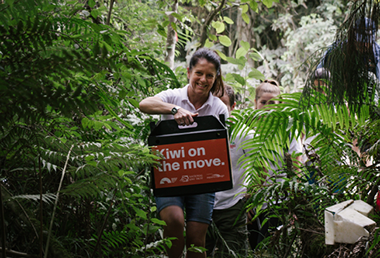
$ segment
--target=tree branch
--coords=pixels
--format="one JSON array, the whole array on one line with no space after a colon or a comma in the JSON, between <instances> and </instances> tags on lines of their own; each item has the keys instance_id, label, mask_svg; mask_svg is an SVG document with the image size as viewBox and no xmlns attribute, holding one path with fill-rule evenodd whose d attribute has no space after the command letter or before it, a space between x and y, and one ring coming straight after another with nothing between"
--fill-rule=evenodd
<instances>
[{"instance_id":1,"label":"tree branch","mask_svg":"<svg viewBox=\"0 0 380 258\"><path fill-rule=\"evenodd\" d=\"M25 257L36 258L37 256L32 255L25 253L20 252L12 250L7 250L4 248L0 247L0 249L3 253L4 251L8 254L13 256L11 257ZM4 257L6 257L5 255Z\"/></svg>"},{"instance_id":2,"label":"tree branch","mask_svg":"<svg viewBox=\"0 0 380 258\"><path fill-rule=\"evenodd\" d=\"M110 25L111 13L112 13L113 5L115 0L111 0L110 7L107 17L106 25Z\"/></svg>"},{"instance_id":3,"label":"tree branch","mask_svg":"<svg viewBox=\"0 0 380 258\"><path fill-rule=\"evenodd\" d=\"M165 58L165 62L168 62L171 69L173 69L174 65L175 50L176 42L176 33L173 28L171 24L176 22L176 18L174 16L170 15L169 16L169 20L167 37L167 41L166 45L167 55ZM177 13L178 9L178 0L174 0L174 4L172 6L172 11L173 13Z\"/></svg>"},{"instance_id":4,"label":"tree branch","mask_svg":"<svg viewBox=\"0 0 380 258\"><path fill-rule=\"evenodd\" d=\"M226 1L227 0L222 0L222 1L218 8L215 9L208 17L201 30L202 32L200 39L200 46L199 48L203 47L207 39L207 36L208 28L211 22L215 16L223 7Z\"/></svg>"}]
</instances>

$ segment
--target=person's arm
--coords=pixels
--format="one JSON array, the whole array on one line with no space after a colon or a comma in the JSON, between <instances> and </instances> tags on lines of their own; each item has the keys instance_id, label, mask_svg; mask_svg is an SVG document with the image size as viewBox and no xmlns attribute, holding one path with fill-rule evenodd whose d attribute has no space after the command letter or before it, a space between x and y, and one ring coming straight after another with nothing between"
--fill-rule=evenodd
<instances>
[{"instance_id":1,"label":"person's arm","mask_svg":"<svg viewBox=\"0 0 380 258\"><path fill-rule=\"evenodd\" d=\"M163 101L162 100L162 99L158 97L149 97L144 99L139 103L139 107L142 112L149 114L171 114L171 111L173 107L177 107L173 104L167 103Z\"/></svg>"},{"instance_id":2,"label":"person's arm","mask_svg":"<svg viewBox=\"0 0 380 258\"><path fill-rule=\"evenodd\" d=\"M174 107L178 107L179 106L173 104L164 102L160 97L148 97L143 100L139 103L139 107L142 112L149 114L170 114L173 112L171 112ZM183 108L179 108L177 112L174 116L175 121L180 125L189 125L193 123L194 121L193 117L197 117L198 113L193 113Z\"/></svg>"}]
</instances>

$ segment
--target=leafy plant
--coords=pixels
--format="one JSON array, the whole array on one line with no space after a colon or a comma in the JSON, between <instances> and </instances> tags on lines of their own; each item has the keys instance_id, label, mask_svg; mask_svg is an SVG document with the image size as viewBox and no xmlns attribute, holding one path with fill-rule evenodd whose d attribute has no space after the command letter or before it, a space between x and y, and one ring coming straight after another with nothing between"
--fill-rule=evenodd
<instances>
[{"instance_id":1,"label":"leafy plant","mask_svg":"<svg viewBox=\"0 0 380 258\"><path fill-rule=\"evenodd\" d=\"M306 255L310 257L320 257L333 251L333 248L325 248L324 243L323 213L325 208L344 200L361 198L371 204L371 195L378 186L378 171L372 167L364 168L361 159L356 152L352 150L353 142L357 136L368 131L367 123L377 123L378 119L370 121L372 108L377 108L373 102L367 102L358 112L348 108L344 105L332 105L322 99L327 97L315 91L310 96L310 101L307 109L299 104L301 93L286 94L280 95L283 104L270 105L269 109L261 110L247 109L243 111L237 111L233 113L235 130L254 134L253 139L246 142L243 147L249 150L249 155L242 158L243 165L247 170L247 179L249 192L252 196L247 209L258 208L265 202L281 222L282 228L261 244L263 249L275 257L285 257L291 253L298 253L300 258ZM315 153L308 158L313 162L307 167L301 167L302 179L295 175L299 172L291 164L295 162L295 154L288 158L294 161L288 162L286 157L282 154L289 144L289 134L297 137L302 135L306 138L314 136L311 146ZM274 176L285 173L289 176L281 182L264 183L264 178L270 176L263 171L271 171L270 163L278 165L281 160L282 166L278 166ZM313 169L316 173L317 184L311 185L307 182L310 175L308 169ZM377 154L373 153L374 165L378 163Z\"/></svg>"},{"instance_id":2,"label":"leafy plant","mask_svg":"<svg viewBox=\"0 0 380 258\"><path fill-rule=\"evenodd\" d=\"M161 221L154 220L155 212L150 191L147 168L154 164L155 157L140 142L147 135L148 121L136 127L144 118L137 110L140 98L157 90L169 87L180 87L176 77L168 67L154 58L154 51L139 51L128 47L129 42L128 33L102 23L101 13L106 9L96 7L93 1L74 5L70 2L26 0L0 3L2 25L0 29L0 92L2 105L0 109L0 149L2 206L5 216L0 219L5 226L0 229L7 241L2 250L4 257L6 252L22 252L26 255L38 255L48 257L105 257L116 253L123 257L138 250L157 238ZM156 248L151 248L152 252L160 252L158 243Z\"/></svg>"}]
</instances>

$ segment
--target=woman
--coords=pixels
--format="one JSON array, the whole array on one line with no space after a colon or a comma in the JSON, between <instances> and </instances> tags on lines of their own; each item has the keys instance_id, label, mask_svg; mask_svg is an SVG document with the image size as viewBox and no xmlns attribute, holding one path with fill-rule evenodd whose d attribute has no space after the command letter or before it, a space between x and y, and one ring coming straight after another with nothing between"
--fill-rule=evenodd
<instances>
[{"instance_id":1,"label":"woman","mask_svg":"<svg viewBox=\"0 0 380 258\"><path fill-rule=\"evenodd\" d=\"M249 233L249 240L252 251L269 235L271 229L275 228L280 225L280 220L276 217L272 217L273 214L268 206L268 203L264 203L261 209L265 211L258 216L255 221L251 221L255 215L253 210L248 211L248 221L251 222L248 226ZM281 93L278 82L274 80L265 80L256 88L255 105L255 109L264 109L268 108L267 105L274 104L279 104L279 101L274 101ZM282 182L287 175L283 173L278 172L277 168L282 166L282 161L277 159L278 166L270 161L271 170L266 172L267 175L263 175L266 179L265 185L271 184L277 182ZM288 136L291 141L287 149L288 154L292 154L293 152L302 153L302 148L300 143L294 137ZM301 156L297 156L296 158L299 163L301 160ZM283 153L281 157L284 157L285 153ZM300 176L299 172L297 176Z\"/></svg>"},{"instance_id":2,"label":"woman","mask_svg":"<svg viewBox=\"0 0 380 258\"><path fill-rule=\"evenodd\" d=\"M192 57L187 72L189 83L184 88L164 91L153 97L149 97L140 102L140 110L145 113L152 114L162 114L162 119L173 119L180 125L191 125L194 121L194 117L199 116L213 115L219 118L219 114L224 114L226 119L228 116L228 112L227 108L221 100L212 94L218 93L222 95L224 92L221 74L221 68L220 57L213 51L209 49L203 48L196 51ZM182 255L185 242L183 235L185 222L183 209L186 208L186 246L204 247L207 229L211 221L215 193L204 194L170 197L156 197L157 209L162 220L166 222L164 229L164 237L174 237L177 239L172 241L172 246L168 251L168 256L177 258ZM206 253L199 253L188 251L187 257L206 257Z\"/></svg>"}]
</instances>

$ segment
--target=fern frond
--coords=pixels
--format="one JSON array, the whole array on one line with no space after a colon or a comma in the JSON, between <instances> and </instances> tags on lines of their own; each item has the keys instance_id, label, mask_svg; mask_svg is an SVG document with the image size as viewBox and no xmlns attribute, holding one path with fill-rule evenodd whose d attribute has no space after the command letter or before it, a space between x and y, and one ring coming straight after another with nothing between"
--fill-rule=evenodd
<instances>
[{"instance_id":1,"label":"fern frond","mask_svg":"<svg viewBox=\"0 0 380 258\"><path fill-rule=\"evenodd\" d=\"M26 194L28 195L20 195L12 196L10 199L26 200L30 200L38 202L40 201L40 195L38 194L34 195L30 195ZM56 196L55 194L47 193L46 194L42 194L42 201L48 204L53 204L55 200ZM7 201L6 199L5 201Z\"/></svg>"}]
</instances>

